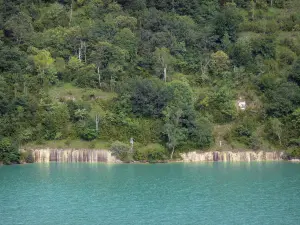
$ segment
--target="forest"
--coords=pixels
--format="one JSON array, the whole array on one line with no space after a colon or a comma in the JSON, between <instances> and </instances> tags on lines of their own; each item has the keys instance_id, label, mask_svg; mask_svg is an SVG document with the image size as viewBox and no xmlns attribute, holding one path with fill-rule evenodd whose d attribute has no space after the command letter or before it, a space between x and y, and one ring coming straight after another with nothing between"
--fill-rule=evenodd
<instances>
[{"instance_id":1,"label":"forest","mask_svg":"<svg viewBox=\"0 0 300 225\"><path fill-rule=\"evenodd\" d=\"M43 146L59 148L101 148L110 149L122 160L156 161L179 157L180 152L195 150L229 150L233 149L270 150L286 150L287 157L300 158L300 0L294 0L11 0L0 0L0 160L6 164L19 162L23 158L30 158L19 153L19 149ZM238 100L246 101L246 110L241 110L238 106ZM132 153L129 143L130 138L134 138L134 148Z\"/></svg>"}]
</instances>

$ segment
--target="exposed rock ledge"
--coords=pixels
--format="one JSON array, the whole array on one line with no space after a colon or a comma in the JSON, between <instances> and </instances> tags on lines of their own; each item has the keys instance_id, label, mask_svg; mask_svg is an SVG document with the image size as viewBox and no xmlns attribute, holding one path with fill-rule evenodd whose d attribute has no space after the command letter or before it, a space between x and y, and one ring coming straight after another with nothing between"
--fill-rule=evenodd
<instances>
[{"instance_id":1,"label":"exposed rock ledge","mask_svg":"<svg viewBox=\"0 0 300 225\"><path fill-rule=\"evenodd\" d=\"M99 162L114 163L120 163L120 161L113 156L110 151L106 150L82 149L52 149L48 148L46 149L37 149L31 150L35 162L39 163L58 162L82 162L95 163ZM194 162L217 161L230 161L234 162L245 161L276 161L283 160L284 152L246 151L235 152L229 151L213 151L205 152L196 151L192 152L180 154L184 162Z\"/></svg>"},{"instance_id":2,"label":"exposed rock ledge","mask_svg":"<svg viewBox=\"0 0 300 225\"><path fill-rule=\"evenodd\" d=\"M113 156L112 155L110 151L104 150L79 149L51 149L47 148L49 149L38 149L32 150L33 157L35 162L39 163L58 162L85 162L94 163L99 162L114 163L118 163L119 161Z\"/></svg>"},{"instance_id":3,"label":"exposed rock ledge","mask_svg":"<svg viewBox=\"0 0 300 225\"><path fill-rule=\"evenodd\" d=\"M181 156L184 162L194 162L215 161L230 161L234 162L245 161L276 161L283 160L284 152L270 152L258 151L259 152L252 151L241 151L239 152L225 151L220 152L218 151L202 152L198 152L194 151L194 152L185 153L181 154Z\"/></svg>"},{"instance_id":4,"label":"exposed rock ledge","mask_svg":"<svg viewBox=\"0 0 300 225\"><path fill-rule=\"evenodd\" d=\"M291 162L295 162L300 163L300 159L291 159L289 161Z\"/></svg>"}]
</instances>

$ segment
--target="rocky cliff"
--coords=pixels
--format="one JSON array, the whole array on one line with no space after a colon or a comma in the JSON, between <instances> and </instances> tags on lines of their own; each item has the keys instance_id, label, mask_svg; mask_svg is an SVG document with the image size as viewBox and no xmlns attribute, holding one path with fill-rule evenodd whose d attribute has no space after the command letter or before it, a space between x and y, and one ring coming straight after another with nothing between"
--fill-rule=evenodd
<instances>
[{"instance_id":1,"label":"rocky cliff","mask_svg":"<svg viewBox=\"0 0 300 225\"><path fill-rule=\"evenodd\" d=\"M115 163L120 162L112 155L110 151L104 150L78 149L36 149L32 151L33 157L35 162L39 163L58 162L86 162L93 163L100 162ZM231 162L248 161L278 161L283 159L284 152L245 151L236 152L228 151L213 151L205 152L196 151L187 153L180 154L184 162L194 162L217 161Z\"/></svg>"},{"instance_id":2,"label":"rocky cliff","mask_svg":"<svg viewBox=\"0 0 300 225\"><path fill-rule=\"evenodd\" d=\"M99 162L116 163L117 159L113 156L112 156L110 151L104 150L98 150L78 149L34 149L36 150L32 150L33 157L35 162L41 163L42 162L52 162L50 161L57 162L85 162L94 163Z\"/></svg>"},{"instance_id":3,"label":"rocky cliff","mask_svg":"<svg viewBox=\"0 0 300 225\"><path fill-rule=\"evenodd\" d=\"M222 152L218 151L202 152L198 152L194 151L194 152L185 153L181 154L181 156L184 162L193 162L214 161L230 161L234 162L245 161L277 161L282 160L283 154L285 153L281 152L269 152L257 151L259 152L253 151L242 151L238 152L226 151Z\"/></svg>"}]
</instances>

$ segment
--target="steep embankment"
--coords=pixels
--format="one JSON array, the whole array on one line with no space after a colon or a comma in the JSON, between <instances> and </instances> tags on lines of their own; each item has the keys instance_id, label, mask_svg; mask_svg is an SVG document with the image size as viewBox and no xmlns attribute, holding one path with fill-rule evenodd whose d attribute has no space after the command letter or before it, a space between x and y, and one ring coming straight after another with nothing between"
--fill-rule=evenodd
<instances>
[{"instance_id":1,"label":"steep embankment","mask_svg":"<svg viewBox=\"0 0 300 225\"><path fill-rule=\"evenodd\" d=\"M193 162L214 161L236 161L234 162L243 161L276 161L283 160L283 158L284 152L271 152L257 151L259 152L251 151L243 151L237 152L227 151L221 152L217 151L203 152L198 152L194 151L194 152L185 153L181 154L181 158L182 157L184 162Z\"/></svg>"},{"instance_id":2,"label":"steep embankment","mask_svg":"<svg viewBox=\"0 0 300 225\"><path fill-rule=\"evenodd\" d=\"M58 162L82 162L95 163L100 162L115 163L119 162L111 153L110 151L104 150L78 149L36 149L32 151L33 157L35 162L39 163ZM251 151L242 151L238 152L226 151L220 152L222 151L197 152L196 151L187 153L180 154L184 162L194 162L217 161L230 161L234 162L245 161L276 161L283 160L284 152L271 152L257 151L259 152Z\"/></svg>"},{"instance_id":3,"label":"steep embankment","mask_svg":"<svg viewBox=\"0 0 300 225\"><path fill-rule=\"evenodd\" d=\"M104 150L100 150L78 149L34 149L36 150L32 150L34 161L39 163L43 162L47 163L52 161L55 162L85 162L94 163L99 162L116 163L117 159L113 156L112 156L110 151Z\"/></svg>"}]
</instances>

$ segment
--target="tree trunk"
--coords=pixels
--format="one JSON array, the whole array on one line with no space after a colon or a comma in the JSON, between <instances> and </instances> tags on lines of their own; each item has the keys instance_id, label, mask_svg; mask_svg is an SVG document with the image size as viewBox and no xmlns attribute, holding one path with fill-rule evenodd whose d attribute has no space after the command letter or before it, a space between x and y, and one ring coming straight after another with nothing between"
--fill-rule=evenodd
<instances>
[{"instance_id":1,"label":"tree trunk","mask_svg":"<svg viewBox=\"0 0 300 225\"><path fill-rule=\"evenodd\" d=\"M24 82L23 87L23 92L26 97L27 95L27 89L26 82Z\"/></svg>"},{"instance_id":2,"label":"tree trunk","mask_svg":"<svg viewBox=\"0 0 300 225\"><path fill-rule=\"evenodd\" d=\"M112 74L110 77L110 90L112 93Z\"/></svg>"},{"instance_id":3,"label":"tree trunk","mask_svg":"<svg viewBox=\"0 0 300 225\"><path fill-rule=\"evenodd\" d=\"M70 16L69 21L69 28L71 25L73 13L73 0L71 2Z\"/></svg>"},{"instance_id":4,"label":"tree trunk","mask_svg":"<svg viewBox=\"0 0 300 225\"><path fill-rule=\"evenodd\" d=\"M80 46L78 53L78 58L81 62L81 48Z\"/></svg>"},{"instance_id":5,"label":"tree trunk","mask_svg":"<svg viewBox=\"0 0 300 225\"><path fill-rule=\"evenodd\" d=\"M97 131L98 133L99 129L99 125L100 119L98 115L95 116L96 132Z\"/></svg>"},{"instance_id":6,"label":"tree trunk","mask_svg":"<svg viewBox=\"0 0 300 225\"><path fill-rule=\"evenodd\" d=\"M173 146L170 158L172 159L170 160L172 160L175 149L175 147Z\"/></svg>"},{"instance_id":7,"label":"tree trunk","mask_svg":"<svg viewBox=\"0 0 300 225\"><path fill-rule=\"evenodd\" d=\"M167 80L167 67L165 65L164 70L164 77L163 78L165 83Z\"/></svg>"},{"instance_id":8,"label":"tree trunk","mask_svg":"<svg viewBox=\"0 0 300 225\"><path fill-rule=\"evenodd\" d=\"M83 42L84 54L84 58L86 64L87 61L86 51L87 52L86 42Z\"/></svg>"},{"instance_id":9,"label":"tree trunk","mask_svg":"<svg viewBox=\"0 0 300 225\"><path fill-rule=\"evenodd\" d=\"M256 4L253 0L251 3L252 3L252 11L251 9L252 13L252 17L251 15L253 21L255 18L255 12Z\"/></svg>"},{"instance_id":10,"label":"tree trunk","mask_svg":"<svg viewBox=\"0 0 300 225\"><path fill-rule=\"evenodd\" d=\"M277 135L279 140L279 141L281 147L282 143L280 135Z\"/></svg>"},{"instance_id":11,"label":"tree trunk","mask_svg":"<svg viewBox=\"0 0 300 225\"><path fill-rule=\"evenodd\" d=\"M14 98L18 97L17 96L17 84L14 84Z\"/></svg>"},{"instance_id":12,"label":"tree trunk","mask_svg":"<svg viewBox=\"0 0 300 225\"><path fill-rule=\"evenodd\" d=\"M98 76L99 88L101 88L101 78L100 69L98 65L97 70Z\"/></svg>"},{"instance_id":13,"label":"tree trunk","mask_svg":"<svg viewBox=\"0 0 300 225\"><path fill-rule=\"evenodd\" d=\"M175 13L175 4L174 0L172 0L172 12Z\"/></svg>"}]
</instances>

